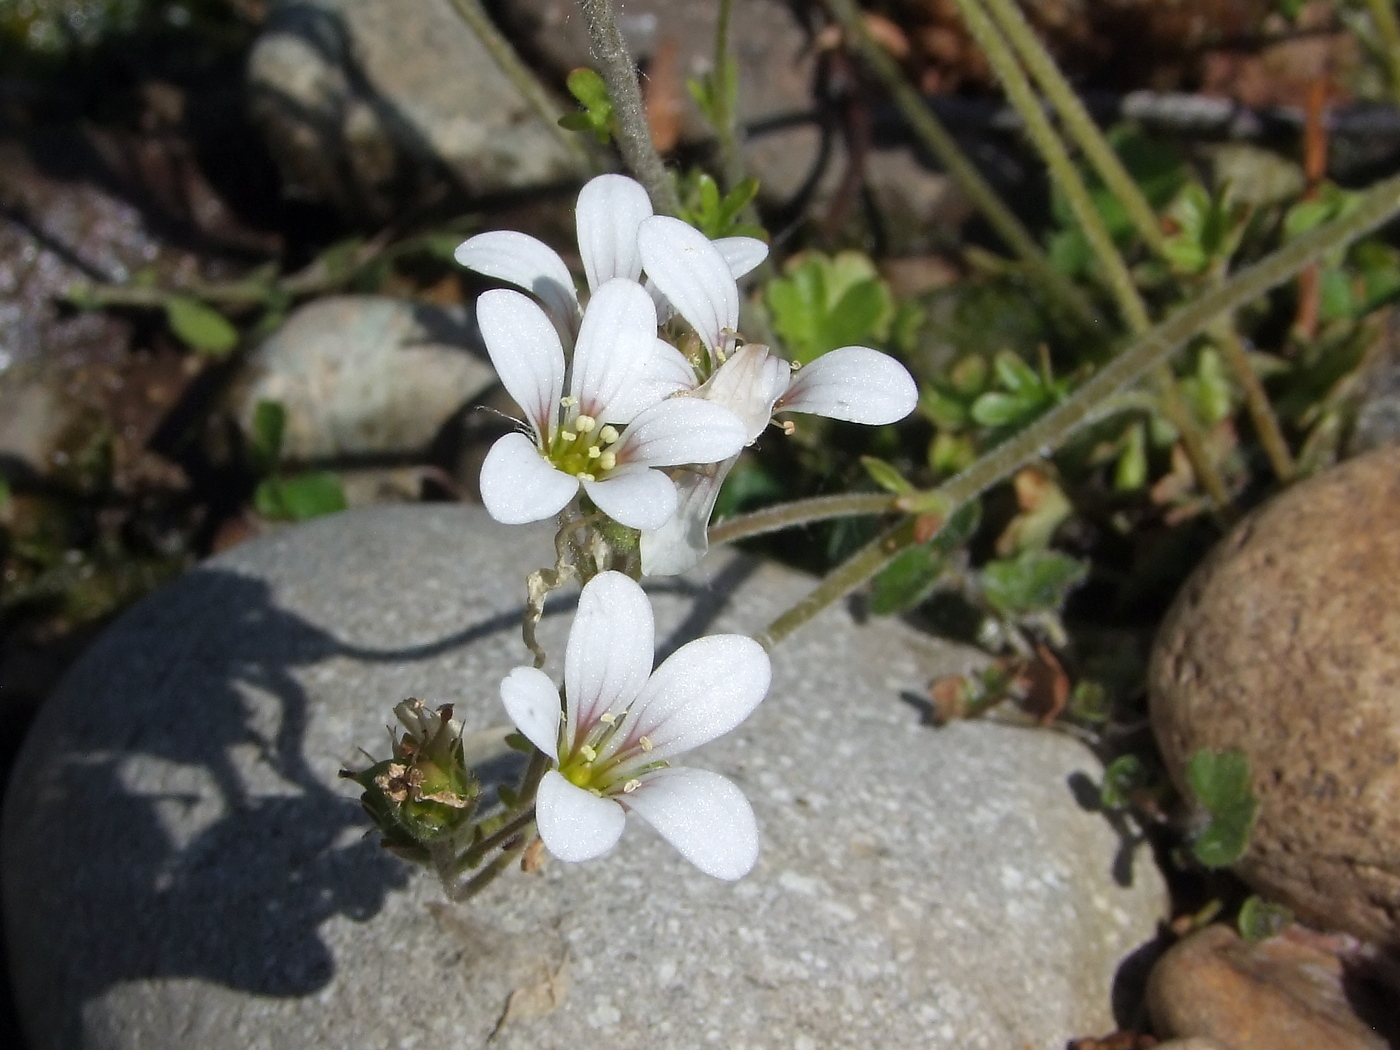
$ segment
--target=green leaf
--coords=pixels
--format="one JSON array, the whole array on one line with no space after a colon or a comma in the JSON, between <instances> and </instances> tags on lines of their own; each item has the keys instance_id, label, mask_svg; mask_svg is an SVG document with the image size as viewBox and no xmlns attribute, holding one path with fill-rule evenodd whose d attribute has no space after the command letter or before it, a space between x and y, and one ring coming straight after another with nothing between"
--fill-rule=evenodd
<instances>
[{"instance_id":1,"label":"green leaf","mask_svg":"<svg viewBox=\"0 0 1400 1050\"><path fill-rule=\"evenodd\" d=\"M223 356L237 346L239 338L237 329L219 312L196 299L177 295L166 299L165 312L170 329L188 346L197 352L212 356Z\"/></svg>"},{"instance_id":2,"label":"green leaf","mask_svg":"<svg viewBox=\"0 0 1400 1050\"><path fill-rule=\"evenodd\" d=\"M765 292L775 327L794 361L805 365L828 351L847 345L873 345L886 341L895 313L893 297L867 257L857 252L844 252L832 257L813 252L790 260L786 276L770 281Z\"/></svg>"},{"instance_id":3,"label":"green leaf","mask_svg":"<svg viewBox=\"0 0 1400 1050\"><path fill-rule=\"evenodd\" d=\"M1014 395L995 391L991 391L980 396L973 404L971 414L974 421L985 427L1001 427L1024 421L1040 407L1040 402L1034 399L1026 400Z\"/></svg>"},{"instance_id":4,"label":"green leaf","mask_svg":"<svg viewBox=\"0 0 1400 1050\"><path fill-rule=\"evenodd\" d=\"M873 579L870 609L877 615L890 615L905 611L919 604L932 590L942 575L946 565L945 558L928 546L922 545L904 550Z\"/></svg>"},{"instance_id":5,"label":"green leaf","mask_svg":"<svg viewBox=\"0 0 1400 1050\"><path fill-rule=\"evenodd\" d=\"M1189 757L1186 770L1188 784L1200 803L1212 814L1227 812L1253 800L1248 762L1243 752L1238 750L1214 751L1200 748Z\"/></svg>"},{"instance_id":6,"label":"green leaf","mask_svg":"<svg viewBox=\"0 0 1400 1050\"><path fill-rule=\"evenodd\" d=\"M1148 466L1146 449L1147 437L1146 426L1140 421L1130 425L1124 433L1119 454L1115 468L1114 485L1118 491L1129 492L1138 490L1147 482Z\"/></svg>"},{"instance_id":7,"label":"green leaf","mask_svg":"<svg viewBox=\"0 0 1400 1050\"><path fill-rule=\"evenodd\" d=\"M258 469L263 472L270 471L276 464L280 456L284 441L286 418L285 408L279 401L261 400L255 407L252 423L252 450Z\"/></svg>"},{"instance_id":8,"label":"green leaf","mask_svg":"<svg viewBox=\"0 0 1400 1050\"><path fill-rule=\"evenodd\" d=\"M1148 780L1147 768L1137 755L1125 754L1117 758L1106 767L1100 794L1102 803L1107 809L1122 809L1129 805L1132 794L1146 785Z\"/></svg>"},{"instance_id":9,"label":"green leaf","mask_svg":"<svg viewBox=\"0 0 1400 1050\"><path fill-rule=\"evenodd\" d=\"M1241 858L1247 849L1256 814L1252 806L1249 810L1215 815L1192 845L1193 854L1202 865L1208 868L1221 868L1231 866Z\"/></svg>"},{"instance_id":10,"label":"green leaf","mask_svg":"<svg viewBox=\"0 0 1400 1050\"><path fill-rule=\"evenodd\" d=\"M885 461L873 456L862 456L860 462L873 480L885 490L898 495L912 494L916 490L911 483L901 475L895 467Z\"/></svg>"},{"instance_id":11,"label":"green leaf","mask_svg":"<svg viewBox=\"0 0 1400 1050\"><path fill-rule=\"evenodd\" d=\"M612 136L614 120L613 104L604 81L594 70L584 67L572 70L566 79L566 87L583 108L581 113L567 114L559 119L559 124L569 130L585 131L593 133L600 143L606 144Z\"/></svg>"},{"instance_id":12,"label":"green leaf","mask_svg":"<svg viewBox=\"0 0 1400 1050\"><path fill-rule=\"evenodd\" d=\"M300 521L344 510L347 505L343 489L336 475L322 472L297 475L289 478L268 478L259 484L254 494L254 505L259 514L272 520Z\"/></svg>"},{"instance_id":13,"label":"green leaf","mask_svg":"<svg viewBox=\"0 0 1400 1050\"><path fill-rule=\"evenodd\" d=\"M1281 905L1269 902L1256 895L1251 895L1242 903L1237 919L1237 927L1242 938L1250 944L1255 944L1277 935L1293 921L1293 915L1289 909Z\"/></svg>"},{"instance_id":14,"label":"green leaf","mask_svg":"<svg viewBox=\"0 0 1400 1050\"><path fill-rule=\"evenodd\" d=\"M1039 612L1058 611L1072 589L1082 583L1089 573L1087 564L1060 552L1040 549L1026 549L1013 558L990 561L980 571L983 596L991 607L1004 618L1012 619Z\"/></svg>"}]
</instances>

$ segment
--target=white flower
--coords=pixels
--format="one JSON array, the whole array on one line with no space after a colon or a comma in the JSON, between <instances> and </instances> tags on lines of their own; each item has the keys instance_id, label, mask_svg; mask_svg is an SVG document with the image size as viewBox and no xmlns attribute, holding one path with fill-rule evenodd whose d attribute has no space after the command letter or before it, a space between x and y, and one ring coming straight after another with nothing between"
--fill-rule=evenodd
<instances>
[{"instance_id":1,"label":"white flower","mask_svg":"<svg viewBox=\"0 0 1400 1050\"><path fill-rule=\"evenodd\" d=\"M487 351L506 390L523 409L530 432L505 434L488 452L479 477L483 504L497 521L514 524L546 519L562 510L582 486L597 507L620 524L639 529L657 529L672 515L678 502L674 482L655 467L710 463L733 456L745 443L744 427L733 413L717 403L690 398L663 399L684 381L679 353L659 340L651 297L636 283L619 277L598 287L580 324L565 397L566 366L560 338L544 312L533 300L510 290L489 290L478 299L478 319Z\"/></svg>"},{"instance_id":2,"label":"white flower","mask_svg":"<svg viewBox=\"0 0 1400 1050\"><path fill-rule=\"evenodd\" d=\"M768 656L755 640L739 635L709 636L687 643L652 672L654 625L649 601L637 583L617 572L603 572L583 586L565 654L562 722L560 694L547 674L532 667L517 667L501 682L501 700L518 729L557 764L540 782L536 803L537 827L547 849L563 861L583 861L603 855L619 841L627 810L637 813L703 872L730 881L752 869L758 854L757 826L751 809L740 789L723 777L709 771L670 767L669 759L726 733L744 720L765 696L772 677Z\"/></svg>"},{"instance_id":3,"label":"white flower","mask_svg":"<svg viewBox=\"0 0 1400 1050\"><path fill-rule=\"evenodd\" d=\"M677 220L651 216L643 221L637 238L644 267L679 313L689 322L710 353L713 372L706 381L690 390L692 396L728 407L743 421L748 443L758 439L776 412L803 412L874 426L896 422L912 412L918 400L917 385L905 367L887 355L865 346L848 346L830 351L800 369L773 354L767 346L751 343L725 353L733 341L739 313L738 291L720 251L701 234ZM642 568L648 576L682 573L697 564L707 550L706 527L721 485L734 460L684 472L678 479L681 509L659 530L644 532L641 541Z\"/></svg>"},{"instance_id":4,"label":"white flower","mask_svg":"<svg viewBox=\"0 0 1400 1050\"><path fill-rule=\"evenodd\" d=\"M653 215L647 191L637 182L622 175L606 174L590 180L580 192L576 206L577 240L590 294L607 282L617 276L639 281L643 268L638 245L638 232L644 220ZM475 235L457 248L455 258L465 267L532 292L540 300L567 344L573 341L582 316L582 308L567 266L555 251L534 237L514 231L494 231ZM755 268L767 256L767 246L755 238L733 237L713 241L726 264L730 278L737 279ZM663 299L657 297L663 324L671 315Z\"/></svg>"}]
</instances>

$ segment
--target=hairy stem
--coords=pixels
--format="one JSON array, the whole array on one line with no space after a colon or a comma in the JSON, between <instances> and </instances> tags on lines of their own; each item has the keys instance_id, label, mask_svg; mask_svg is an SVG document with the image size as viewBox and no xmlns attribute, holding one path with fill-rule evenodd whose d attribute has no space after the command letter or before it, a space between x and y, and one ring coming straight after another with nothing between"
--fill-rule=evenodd
<instances>
[{"instance_id":1,"label":"hairy stem","mask_svg":"<svg viewBox=\"0 0 1400 1050\"><path fill-rule=\"evenodd\" d=\"M1050 122L1015 54L976 0L956 0L970 32L980 46L1004 88L1008 98L1024 120L1028 134L1064 195L1102 270L1124 320L1134 335L1141 335L1152 327L1147 307L1073 160ZM1214 503L1223 511L1231 504L1228 492L1206 449L1200 430L1181 397L1171 370L1164 362L1152 369L1152 379L1159 389L1164 415L1178 432L1196 476Z\"/></svg>"},{"instance_id":2,"label":"hairy stem","mask_svg":"<svg viewBox=\"0 0 1400 1050\"><path fill-rule=\"evenodd\" d=\"M1212 340L1221 351L1227 363L1241 383L1247 407L1264 451L1278 480L1286 485L1296 477L1296 465L1264 387L1250 362L1243 341L1230 317L1226 316L1219 319L1211 330Z\"/></svg>"},{"instance_id":3,"label":"hairy stem","mask_svg":"<svg viewBox=\"0 0 1400 1050\"><path fill-rule=\"evenodd\" d=\"M1098 331L1103 323L1087 296L1053 266L1027 230L963 152L952 135L933 114L887 52L869 36L853 0L821 0L876 78L880 81L920 142L934 155L1013 253L1023 261L1029 274L1052 300L1070 311L1082 328Z\"/></svg>"},{"instance_id":4,"label":"hairy stem","mask_svg":"<svg viewBox=\"0 0 1400 1050\"><path fill-rule=\"evenodd\" d=\"M1101 417L1103 404L1217 321L1289 280L1320 258L1353 242L1400 213L1400 175L1375 185L1361 196L1354 211L1310 231L1177 311L1135 341L1082 384L1073 395L935 490L944 498L948 516L1031 461L1049 456L1081 427ZM908 517L837 568L798 604L781 615L756 637L768 649L876 573L914 540L914 519Z\"/></svg>"},{"instance_id":5,"label":"hairy stem","mask_svg":"<svg viewBox=\"0 0 1400 1050\"><path fill-rule=\"evenodd\" d=\"M522 840L519 845L503 852L495 858L484 868L469 879L445 887L448 898L455 903L462 903L477 895L499 877L524 850L528 845L528 841Z\"/></svg>"},{"instance_id":6,"label":"hairy stem","mask_svg":"<svg viewBox=\"0 0 1400 1050\"><path fill-rule=\"evenodd\" d=\"M1393 0L1367 0L1368 10L1381 42L1395 103L1400 105L1400 22L1397 18Z\"/></svg>"},{"instance_id":7,"label":"hairy stem","mask_svg":"<svg viewBox=\"0 0 1400 1050\"><path fill-rule=\"evenodd\" d=\"M561 127L558 122L561 114L531 70L523 63L510 43L494 24L479 0L451 0L452 6L488 52L497 66L551 131L581 171L593 171L595 164L578 136Z\"/></svg>"},{"instance_id":8,"label":"hairy stem","mask_svg":"<svg viewBox=\"0 0 1400 1050\"><path fill-rule=\"evenodd\" d=\"M742 153L742 138L731 96L721 87L737 75L734 71L735 62L729 46L733 0L720 0L716 28L714 66L715 83L717 87L714 117L721 178L725 192L731 190L745 178L745 166Z\"/></svg>"},{"instance_id":9,"label":"hairy stem","mask_svg":"<svg viewBox=\"0 0 1400 1050\"><path fill-rule=\"evenodd\" d=\"M451 876L455 876L479 864L483 858L493 850L506 844L513 838L532 826L535 820L535 808L531 804L528 808L510 820L498 830L467 850L452 861L447 868L445 874Z\"/></svg>"},{"instance_id":10,"label":"hairy stem","mask_svg":"<svg viewBox=\"0 0 1400 1050\"><path fill-rule=\"evenodd\" d=\"M732 542L800 525L847 516L880 514L895 510L898 497L885 493L872 494L860 493L818 497L781 504L737 517L711 527L708 532L709 543L716 545Z\"/></svg>"},{"instance_id":11,"label":"hairy stem","mask_svg":"<svg viewBox=\"0 0 1400 1050\"><path fill-rule=\"evenodd\" d=\"M599 72L608 88L617 122L617 138L623 161L646 189L656 212L673 216L679 214L680 206L673 182L653 144L634 64L617 24L610 0L577 0L588 30L591 53L599 65Z\"/></svg>"}]
</instances>

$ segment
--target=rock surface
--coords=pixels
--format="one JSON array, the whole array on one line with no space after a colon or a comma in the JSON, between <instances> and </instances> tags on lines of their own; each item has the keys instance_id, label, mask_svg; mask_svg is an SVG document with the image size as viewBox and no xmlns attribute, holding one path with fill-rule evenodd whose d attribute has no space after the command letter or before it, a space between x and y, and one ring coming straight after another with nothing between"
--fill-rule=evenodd
<instances>
[{"instance_id":1,"label":"rock surface","mask_svg":"<svg viewBox=\"0 0 1400 1050\"><path fill-rule=\"evenodd\" d=\"M1393 1044L1358 1015L1356 999L1363 1010L1384 1009L1383 996L1350 981L1337 955L1307 943L1304 936L1280 936L1250 946L1228 927L1220 924L1206 927L1171 948L1157 963L1148 981L1148 1005L1156 1032L1162 1035L1209 1039L1230 1050L1388 1050Z\"/></svg>"},{"instance_id":2,"label":"rock surface","mask_svg":"<svg viewBox=\"0 0 1400 1050\"><path fill-rule=\"evenodd\" d=\"M1353 460L1287 491L1239 524L1189 580L1161 628L1150 671L1152 723L1168 769L1184 792L1184 764L1197 749L1239 749L1246 753L1261 811L1251 844L1237 870L1245 879L1313 924L1400 946L1400 672L1400 447L1390 446Z\"/></svg>"},{"instance_id":3,"label":"rock surface","mask_svg":"<svg viewBox=\"0 0 1400 1050\"><path fill-rule=\"evenodd\" d=\"M338 769L362 748L382 751L390 705L409 694L455 704L469 731L502 723L497 682L525 656L518 632L523 574L553 555L548 528L505 529L476 508L420 505L353 512L288 529L229 551L134 607L84 656L38 718L14 775L6 810L2 880L18 998L34 1050L196 1046L209 1050L412 1048L742 1047L1058 1050L1071 1035L1113 1028L1108 996L1120 961L1153 934L1165 892L1150 856L1139 854L1126 887L1112 877L1120 842L1105 822L1075 805L1067 779L1099 772L1093 757L1065 736L983 723L931 730L900 696L969 657L889 620L856 626L844 609L829 609L774 653L774 689L745 725L687 759L733 778L754 802L763 848L755 873L733 885L699 874L644 826L631 826L611 856L582 866L550 862L537 877L511 872L468 906L446 906L436 883L378 850ZM697 576L651 587L664 651L697 632L758 629L811 585L792 571L716 553ZM541 636L557 665L572 605L566 595L544 619Z\"/></svg>"},{"instance_id":4,"label":"rock surface","mask_svg":"<svg viewBox=\"0 0 1400 1050\"><path fill-rule=\"evenodd\" d=\"M296 310L250 357L247 374L235 397L235 413L247 432L260 400L280 401L287 413L283 455L296 461L347 455L418 453L425 448L452 414L496 380L464 311L382 296L336 296L317 299Z\"/></svg>"},{"instance_id":5,"label":"rock surface","mask_svg":"<svg viewBox=\"0 0 1400 1050\"><path fill-rule=\"evenodd\" d=\"M252 117L263 129L291 193L333 204L352 217L383 218L445 178L468 198L558 183L581 175L574 158L526 102L446 0L283 0L276 4L250 56L247 74Z\"/></svg>"}]
</instances>

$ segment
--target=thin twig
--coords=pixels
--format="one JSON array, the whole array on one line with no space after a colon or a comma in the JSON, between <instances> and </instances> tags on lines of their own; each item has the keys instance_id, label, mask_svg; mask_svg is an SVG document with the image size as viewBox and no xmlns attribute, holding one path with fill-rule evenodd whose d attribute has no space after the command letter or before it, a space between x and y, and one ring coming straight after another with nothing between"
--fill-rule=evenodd
<instances>
[{"instance_id":1,"label":"thin twig","mask_svg":"<svg viewBox=\"0 0 1400 1050\"><path fill-rule=\"evenodd\" d=\"M707 533L710 545L729 543L787 528L841 517L887 513L896 509L897 497L886 493L874 494L865 493L818 497L789 502L737 517L711 527Z\"/></svg>"},{"instance_id":2,"label":"thin twig","mask_svg":"<svg viewBox=\"0 0 1400 1050\"><path fill-rule=\"evenodd\" d=\"M599 71L609 91L617 126L617 139L624 163L648 191L655 212L676 216L681 208L674 184L653 144L634 64L616 22L610 0L577 0L588 29L591 53L600 66Z\"/></svg>"},{"instance_id":3,"label":"thin twig","mask_svg":"<svg viewBox=\"0 0 1400 1050\"><path fill-rule=\"evenodd\" d=\"M1360 197L1355 210L1307 233L1172 314L1107 363L1067 399L935 490L944 502L948 516L1026 464L1050 455L1083 426L1101 417L1102 405L1217 321L1291 279L1311 263L1354 242L1400 213L1400 175L1375 185ZM901 521L834 571L815 589L755 637L769 649L822 610L877 573L914 540L914 519Z\"/></svg>"},{"instance_id":4,"label":"thin twig","mask_svg":"<svg viewBox=\"0 0 1400 1050\"><path fill-rule=\"evenodd\" d=\"M934 155L1013 253L1023 261L1030 276L1040 284L1052 301L1068 309L1081 326L1096 331L1102 328L1102 320L1085 295L1054 267L1026 229L964 153L952 135L934 115L891 57L870 36L852 0L822 0L823 5L837 22L876 78L880 80L918 139Z\"/></svg>"}]
</instances>

